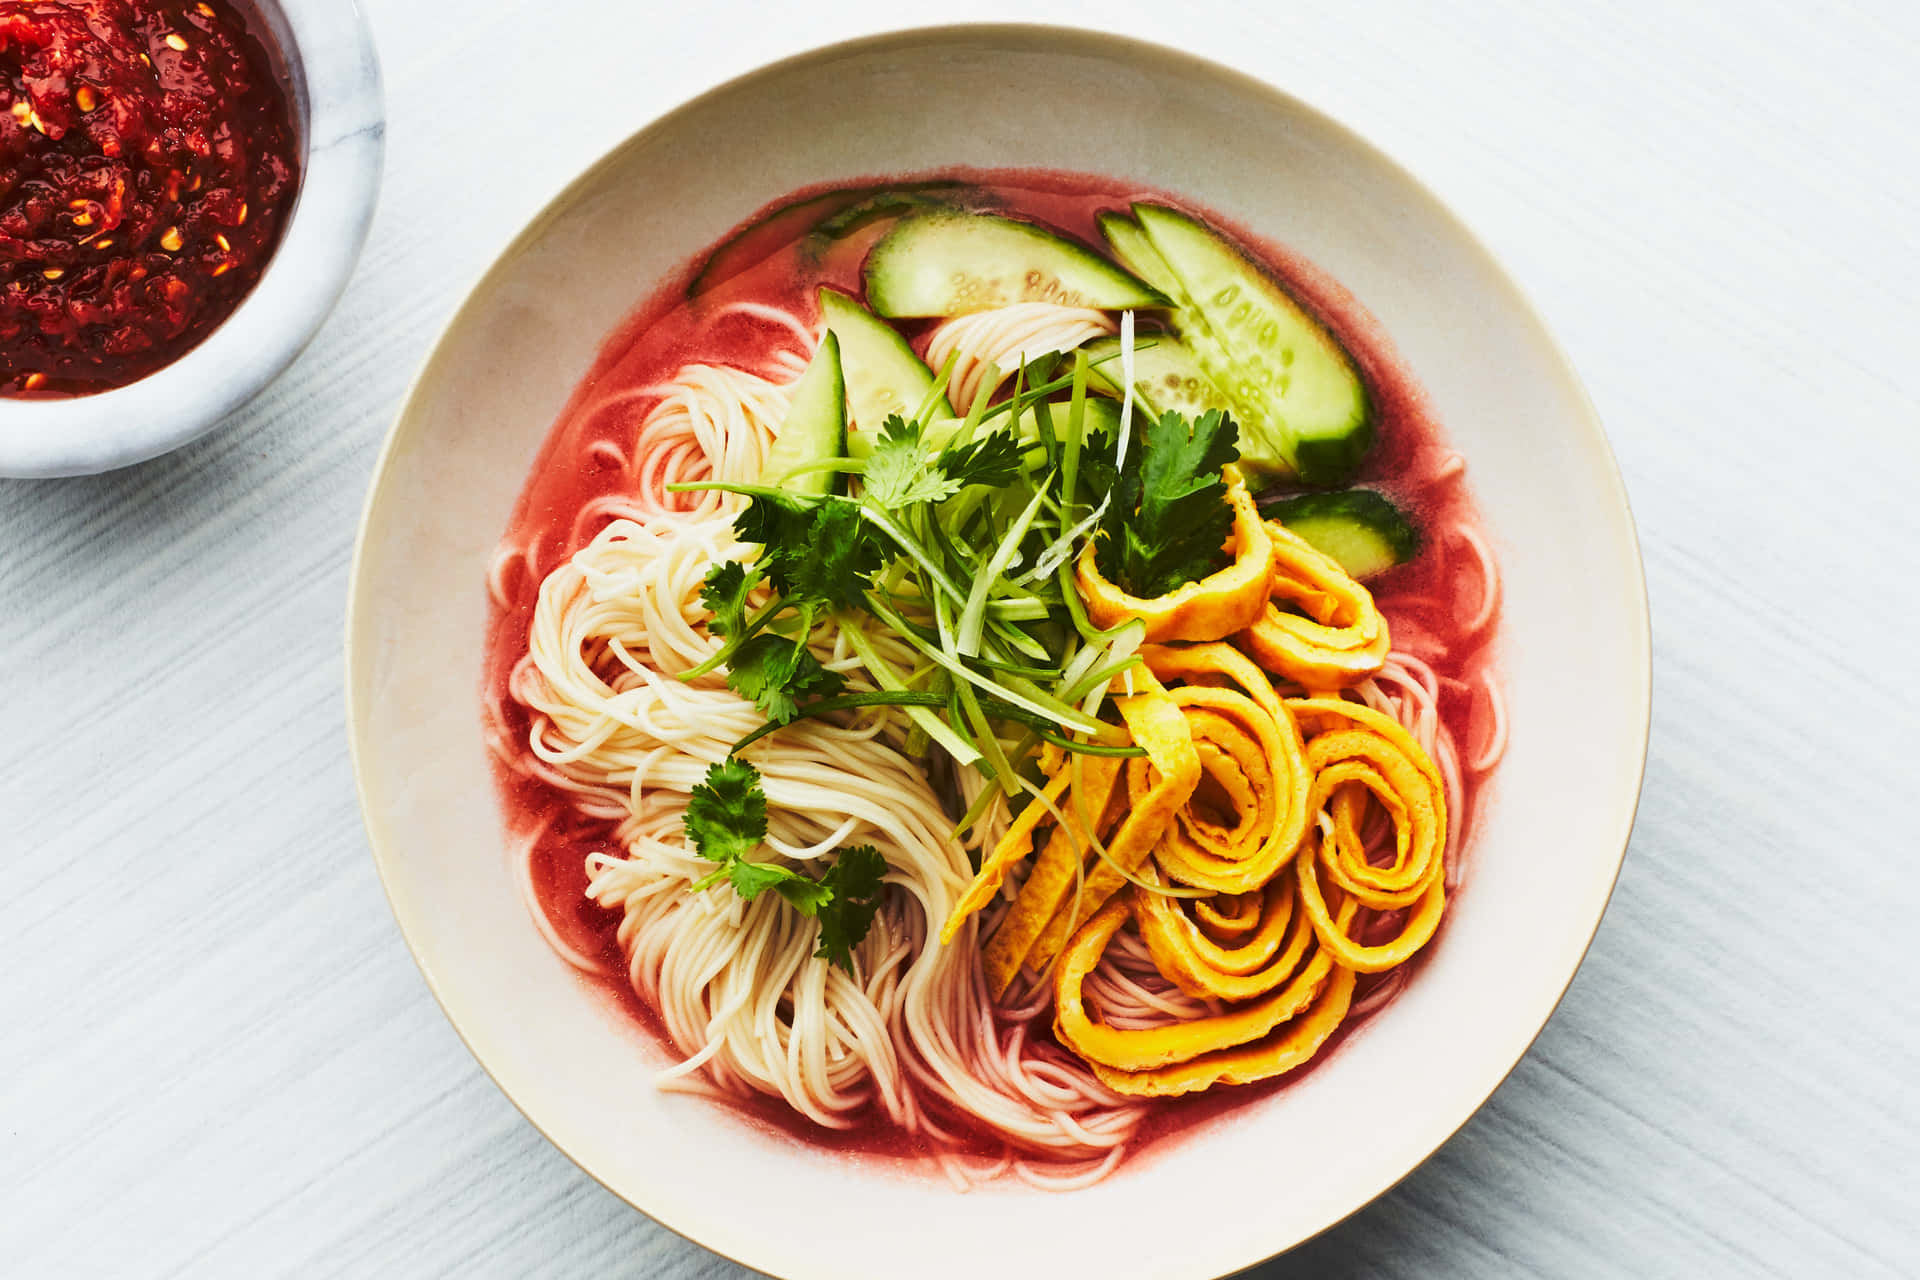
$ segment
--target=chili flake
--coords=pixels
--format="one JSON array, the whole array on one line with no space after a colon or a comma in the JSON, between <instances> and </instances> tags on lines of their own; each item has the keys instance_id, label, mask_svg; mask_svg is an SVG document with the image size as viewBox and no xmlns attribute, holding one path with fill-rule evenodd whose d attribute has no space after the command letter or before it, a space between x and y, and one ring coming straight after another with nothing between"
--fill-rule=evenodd
<instances>
[{"instance_id":1,"label":"chili flake","mask_svg":"<svg viewBox=\"0 0 1920 1280\"><path fill-rule=\"evenodd\" d=\"M0 395L86 394L134 382L177 358L217 328L257 282L280 238L298 181L290 105L265 50L226 0L0 0L0 350Z\"/></svg>"}]
</instances>

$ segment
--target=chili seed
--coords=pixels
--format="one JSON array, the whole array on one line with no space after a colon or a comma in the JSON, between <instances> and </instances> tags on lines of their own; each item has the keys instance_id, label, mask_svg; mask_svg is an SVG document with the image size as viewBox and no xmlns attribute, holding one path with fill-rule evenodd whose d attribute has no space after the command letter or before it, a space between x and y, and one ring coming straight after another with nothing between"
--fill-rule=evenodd
<instances>
[{"instance_id":1,"label":"chili seed","mask_svg":"<svg viewBox=\"0 0 1920 1280\"><path fill-rule=\"evenodd\" d=\"M171 48L177 51L186 51L189 46L187 40L177 33L169 33L165 38L165 43Z\"/></svg>"},{"instance_id":2,"label":"chili seed","mask_svg":"<svg viewBox=\"0 0 1920 1280\"><path fill-rule=\"evenodd\" d=\"M160 239L160 244L163 249L169 252L176 252L181 249L183 242L179 229L176 225L167 229Z\"/></svg>"},{"instance_id":3,"label":"chili seed","mask_svg":"<svg viewBox=\"0 0 1920 1280\"><path fill-rule=\"evenodd\" d=\"M37 390L46 383L48 377L43 373L36 372L27 376L23 382L24 389L30 391Z\"/></svg>"},{"instance_id":4,"label":"chili seed","mask_svg":"<svg viewBox=\"0 0 1920 1280\"><path fill-rule=\"evenodd\" d=\"M96 96L91 87L83 85L75 92L75 102L83 113L93 111L98 104Z\"/></svg>"},{"instance_id":5,"label":"chili seed","mask_svg":"<svg viewBox=\"0 0 1920 1280\"><path fill-rule=\"evenodd\" d=\"M44 279L50 281L56 281L62 278L65 274L64 269L56 267L51 267L43 270L42 274Z\"/></svg>"}]
</instances>

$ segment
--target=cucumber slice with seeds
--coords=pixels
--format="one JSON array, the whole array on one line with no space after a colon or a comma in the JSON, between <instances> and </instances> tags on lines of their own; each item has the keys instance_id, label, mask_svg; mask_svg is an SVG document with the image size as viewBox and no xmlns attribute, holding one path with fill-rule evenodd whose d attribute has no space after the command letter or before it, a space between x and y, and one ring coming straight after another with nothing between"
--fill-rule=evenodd
<instances>
[{"instance_id":1,"label":"cucumber slice with seeds","mask_svg":"<svg viewBox=\"0 0 1920 1280\"><path fill-rule=\"evenodd\" d=\"M1109 310L1166 307L1170 301L1160 292L1092 250L1041 227L992 214L932 211L903 219L875 244L863 269L868 303L876 314L889 317L925 317L967 314L1029 300Z\"/></svg>"},{"instance_id":2,"label":"cucumber slice with seeds","mask_svg":"<svg viewBox=\"0 0 1920 1280\"><path fill-rule=\"evenodd\" d=\"M832 492L839 475L829 470L803 470L796 476L794 470L845 456L846 414L845 384L837 336L829 330L793 390L789 411L764 460L759 483L784 488L797 494L824 495Z\"/></svg>"},{"instance_id":3,"label":"cucumber slice with seeds","mask_svg":"<svg viewBox=\"0 0 1920 1280\"><path fill-rule=\"evenodd\" d=\"M879 431L890 414L913 415L927 398L935 382L934 374L894 329L844 293L822 285L818 295L825 327L838 337L851 425L856 431ZM942 399L931 417L952 417L949 406Z\"/></svg>"},{"instance_id":4,"label":"cucumber slice with seeds","mask_svg":"<svg viewBox=\"0 0 1920 1280\"><path fill-rule=\"evenodd\" d=\"M1157 334L1137 337L1133 356L1135 397L1156 417L1173 410L1191 419L1215 408L1233 412L1232 405L1207 376L1191 350L1171 335ZM1085 345L1090 361L1102 361L1091 366L1091 387L1108 389L1116 398L1122 394L1122 366L1119 358L1120 340L1116 337L1098 339Z\"/></svg>"},{"instance_id":5,"label":"cucumber slice with seeds","mask_svg":"<svg viewBox=\"0 0 1920 1280\"><path fill-rule=\"evenodd\" d=\"M1262 514L1286 527L1335 560L1355 579L1368 578L1413 558L1420 547L1419 530L1402 510L1379 492L1363 488L1340 492L1307 494L1260 504Z\"/></svg>"},{"instance_id":6,"label":"cucumber slice with seeds","mask_svg":"<svg viewBox=\"0 0 1920 1280\"><path fill-rule=\"evenodd\" d=\"M1203 368L1236 406L1244 440L1257 445L1242 452L1283 457L1303 482L1322 487L1348 482L1372 444L1373 424L1367 391L1346 351L1290 294L1223 237L1184 214L1157 205L1134 205L1138 226L1180 283L1189 306L1176 311L1172 321L1192 346Z\"/></svg>"}]
</instances>

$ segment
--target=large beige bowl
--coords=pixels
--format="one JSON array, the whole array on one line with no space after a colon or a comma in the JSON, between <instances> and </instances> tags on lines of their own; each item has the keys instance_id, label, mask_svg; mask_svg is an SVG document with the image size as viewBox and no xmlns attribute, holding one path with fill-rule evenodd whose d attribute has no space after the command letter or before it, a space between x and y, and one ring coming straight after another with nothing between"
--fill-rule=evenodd
<instances>
[{"instance_id":1,"label":"large beige bowl","mask_svg":"<svg viewBox=\"0 0 1920 1280\"><path fill-rule=\"evenodd\" d=\"M612 1190L674 1230L747 1265L787 1277L1220 1276L1285 1250L1351 1213L1403 1177L1461 1126L1515 1065L1553 1011L1598 925L1625 850L1640 783L1650 711L1649 631L1635 533L1608 444L1574 373L1516 288L1462 226L1406 173L1341 127L1268 86L1169 50L1087 32L969 26L890 35L811 53L734 81L648 126L563 192L499 260L446 332L391 433L369 497L351 589L347 660L351 734L367 828L396 916L435 995L484 1067L541 1132ZM538 445L601 340L654 283L757 206L803 183L948 165L1051 166L1124 176L1189 194L1301 252L1346 284L1386 327L1466 457L1505 570L1512 747L1449 925L1411 990L1292 1089L1141 1158L1095 1189L1062 1196L998 1187L962 1196L937 1179L883 1173L759 1131L707 1103L654 1093L647 1081L661 1051L547 949L515 889L483 751L478 703L487 564Z\"/></svg>"}]
</instances>

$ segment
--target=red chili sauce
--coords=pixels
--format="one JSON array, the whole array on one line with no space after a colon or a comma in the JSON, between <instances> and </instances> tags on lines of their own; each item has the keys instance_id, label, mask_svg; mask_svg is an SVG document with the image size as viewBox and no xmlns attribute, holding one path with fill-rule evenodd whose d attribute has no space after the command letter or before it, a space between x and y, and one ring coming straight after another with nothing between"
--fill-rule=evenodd
<instances>
[{"instance_id":1,"label":"red chili sauce","mask_svg":"<svg viewBox=\"0 0 1920 1280\"><path fill-rule=\"evenodd\" d=\"M593 441L612 436L628 442L655 401L628 398L608 412L620 392L666 382L687 362L757 364L783 335L746 316L722 316L733 302L765 303L817 324L816 286L825 282L861 297L860 263L885 224L853 235L823 257L801 244L809 225L770 214L770 205L722 245L730 269L695 299L687 291L713 251L703 252L641 304L609 338L549 432L502 542L529 552L500 583L507 602L490 609L482 692L488 728L503 743L524 745L531 724L508 690L511 671L523 655L541 579L598 531L575 520L584 504L625 484L624 472L593 457ZM1469 485L1449 475L1452 452L1423 392L1374 318L1346 288L1297 255L1173 193L1095 176L1044 171L960 170L932 175L965 183L962 203L1030 218L1097 246L1097 215L1143 200L1179 207L1233 236L1319 318L1353 357L1370 392L1377 438L1355 482L1385 491L1430 531L1457 524L1481 527ZM664 1028L626 982L626 961L615 936L620 917L586 898L585 856L616 845L612 824L576 815L564 795L495 761L494 772L509 832L530 844L532 886L548 922L568 945L603 962L608 978L597 984L618 1014L664 1046ZM1495 669L1498 620L1471 633L1464 622L1479 604L1460 569L1430 548L1368 583L1397 638L1408 636L1447 682L1437 703L1441 718L1463 750L1471 753L1490 734L1489 710L1471 690ZM1364 1033L1370 1018L1342 1026L1308 1065L1275 1079L1162 1101L1143 1125L1123 1168L1167 1150L1174 1135L1191 1132L1288 1088L1336 1056L1348 1037ZM918 1138L883 1124L844 1132L823 1130L776 1100L755 1097L729 1103L751 1123L779 1138L916 1170L926 1150ZM1487 779L1467 779L1457 821L1469 868L1462 891L1471 891L1471 836L1485 809ZM978 1151L993 1151L996 1143L965 1115L942 1115L950 1130L978 1133ZM1445 937L1450 909L1434 939L1405 966L1410 982ZM926 174L832 184L904 186Z\"/></svg>"},{"instance_id":2,"label":"red chili sauce","mask_svg":"<svg viewBox=\"0 0 1920 1280\"><path fill-rule=\"evenodd\" d=\"M225 0L0 0L0 395L44 397L98 392L134 382L178 358L224 321L257 282L281 236L298 181L292 110L263 47Z\"/></svg>"}]
</instances>

